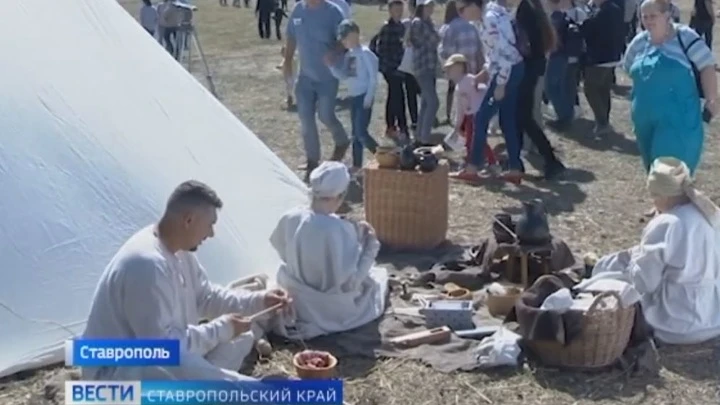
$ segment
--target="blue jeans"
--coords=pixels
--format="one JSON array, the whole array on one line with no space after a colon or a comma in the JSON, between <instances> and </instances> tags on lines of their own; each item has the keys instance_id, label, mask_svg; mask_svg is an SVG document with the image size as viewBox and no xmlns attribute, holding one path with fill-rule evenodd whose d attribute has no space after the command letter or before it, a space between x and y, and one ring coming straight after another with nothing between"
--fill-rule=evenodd
<instances>
[{"instance_id":1,"label":"blue jeans","mask_svg":"<svg viewBox=\"0 0 720 405\"><path fill-rule=\"evenodd\" d=\"M517 126L517 103L519 87L524 73L524 62L520 62L512 67L511 73L505 86L504 98L498 102L494 98L494 93L496 86L496 77L493 77L479 110L475 116L475 129L469 163L480 168L484 162L484 148L487 141L487 130L491 119L499 112L499 123L504 136L508 155L508 168L512 170L521 170L523 166L520 157L521 148L520 135Z\"/></svg>"},{"instance_id":2,"label":"blue jeans","mask_svg":"<svg viewBox=\"0 0 720 405\"><path fill-rule=\"evenodd\" d=\"M295 89L296 104L301 125L301 130L307 161L316 163L320 161L321 153L318 128L315 117L316 113L319 119L328 129L332 134L336 147L346 145L349 141L348 135L336 115L335 110L339 82L335 79L331 79L320 82L299 74Z\"/></svg>"},{"instance_id":3,"label":"blue jeans","mask_svg":"<svg viewBox=\"0 0 720 405\"><path fill-rule=\"evenodd\" d=\"M363 106L365 95L361 95L352 97L351 102L351 107L350 111L352 128L352 155L353 167L360 168L363 164L363 148L367 148L371 153L375 154L378 144L369 133L368 128L370 123L372 112L372 108L366 108Z\"/></svg>"},{"instance_id":4,"label":"blue jeans","mask_svg":"<svg viewBox=\"0 0 720 405\"><path fill-rule=\"evenodd\" d=\"M545 75L545 92L557 115L557 120L561 122L568 122L572 121L574 113L574 99L569 98L568 89L568 57L564 55L551 55L548 59L547 69Z\"/></svg>"},{"instance_id":5,"label":"blue jeans","mask_svg":"<svg viewBox=\"0 0 720 405\"><path fill-rule=\"evenodd\" d=\"M439 107L439 100L436 89L436 72L424 73L416 75L416 79L420 90L420 106L415 138L423 143L429 143L432 129Z\"/></svg>"}]
</instances>

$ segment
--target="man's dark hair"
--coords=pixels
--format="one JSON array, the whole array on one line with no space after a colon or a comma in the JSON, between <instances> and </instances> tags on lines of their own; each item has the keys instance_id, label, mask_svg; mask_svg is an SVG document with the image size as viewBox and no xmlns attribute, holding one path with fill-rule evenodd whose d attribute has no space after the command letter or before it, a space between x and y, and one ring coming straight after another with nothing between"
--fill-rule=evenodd
<instances>
[{"instance_id":1,"label":"man's dark hair","mask_svg":"<svg viewBox=\"0 0 720 405\"><path fill-rule=\"evenodd\" d=\"M167 201L166 211L171 212L177 212L184 209L203 207L213 207L217 209L221 209L223 205L222 201L211 187L197 180L188 180L177 186Z\"/></svg>"}]
</instances>

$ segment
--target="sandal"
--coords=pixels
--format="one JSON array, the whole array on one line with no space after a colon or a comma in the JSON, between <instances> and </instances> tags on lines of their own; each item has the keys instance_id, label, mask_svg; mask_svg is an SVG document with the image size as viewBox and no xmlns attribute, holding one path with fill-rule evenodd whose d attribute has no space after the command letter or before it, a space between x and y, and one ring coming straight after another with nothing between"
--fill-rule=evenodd
<instances>
[{"instance_id":1,"label":"sandal","mask_svg":"<svg viewBox=\"0 0 720 405\"><path fill-rule=\"evenodd\" d=\"M501 179L507 182L518 185L521 184L523 175L524 174L520 171L507 171L505 172L500 175Z\"/></svg>"},{"instance_id":2,"label":"sandal","mask_svg":"<svg viewBox=\"0 0 720 405\"><path fill-rule=\"evenodd\" d=\"M460 172L450 174L450 178L474 184L479 184L482 180L482 178L477 172L473 173L465 170L461 170Z\"/></svg>"}]
</instances>

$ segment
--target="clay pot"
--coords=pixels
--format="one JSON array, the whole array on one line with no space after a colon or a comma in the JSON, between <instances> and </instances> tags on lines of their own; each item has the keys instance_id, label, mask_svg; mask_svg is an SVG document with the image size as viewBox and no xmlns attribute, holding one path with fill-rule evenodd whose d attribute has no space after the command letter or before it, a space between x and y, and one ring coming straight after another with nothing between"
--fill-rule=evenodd
<instances>
[{"instance_id":1,"label":"clay pot","mask_svg":"<svg viewBox=\"0 0 720 405\"><path fill-rule=\"evenodd\" d=\"M506 287L506 293L502 295L494 295L490 294L487 296L486 303L490 315L494 317L506 317L517 301L522 293L520 289L516 287Z\"/></svg>"},{"instance_id":2,"label":"clay pot","mask_svg":"<svg viewBox=\"0 0 720 405\"><path fill-rule=\"evenodd\" d=\"M400 163L400 158L399 153L396 148L378 147L378 148L375 154L375 158L380 168L394 169L398 167Z\"/></svg>"},{"instance_id":3,"label":"clay pot","mask_svg":"<svg viewBox=\"0 0 720 405\"><path fill-rule=\"evenodd\" d=\"M526 245L539 246L548 244L551 240L551 236L546 212L542 201L537 199L523 203L524 212L518 220L516 226L516 233L521 245Z\"/></svg>"},{"instance_id":4,"label":"clay pot","mask_svg":"<svg viewBox=\"0 0 720 405\"><path fill-rule=\"evenodd\" d=\"M419 148L414 151L420 170L424 172L431 172L435 170L438 166L438 160L430 148Z\"/></svg>"},{"instance_id":5,"label":"clay pot","mask_svg":"<svg viewBox=\"0 0 720 405\"><path fill-rule=\"evenodd\" d=\"M309 351L304 351L295 354L293 358L293 365L298 376L302 379L330 379L335 377L336 373L336 369L338 361L336 357L327 352L317 352L329 357L329 366L320 368L316 367L308 367L302 363L303 357L307 355Z\"/></svg>"}]
</instances>

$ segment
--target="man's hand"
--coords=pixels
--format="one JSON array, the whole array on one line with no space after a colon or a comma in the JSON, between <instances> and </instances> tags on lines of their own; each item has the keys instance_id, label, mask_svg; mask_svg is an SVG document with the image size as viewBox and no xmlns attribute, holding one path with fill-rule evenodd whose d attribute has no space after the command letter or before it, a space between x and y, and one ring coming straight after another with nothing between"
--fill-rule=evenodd
<instances>
[{"instance_id":1,"label":"man's hand","mask_svg":"<svg viewBox=\"0 0 720 405\"><path fill-rule=\"evenodd\" d=\"M366 109L370 109L373 105L374 99L372 98L365 97L363 101L363 107Z\"/></svg>"},{"instance_id":2,"label":"man's hand","mask_svg":"<svg viewBox=\"0 0 720 405\"><path fill-rule=\"evenodd\" d=\"M229 314L228 316L233 327L235 335L233 336L238 336L249 331L251 327L252 322L248 318L238 314Z\"/></svg>"},{"instance_id":3,"label":"man's hand","mask_svg":"<svg viewBox=\"0 0 720 405\"><path fill-rule=\"evenodd\" d=\"M333 66L335 63L336 57L335 59L335 54L331 52L329 52L325 54L323 58L324 63L328 66Z\"/></svg>"},{"instance_id":4,"label":"man's hand","mask_svg":"<svg viewBox=\"0 0 720 405\"><path fill-rule=\"evenodd\" d=\"M285 54L284 59L282 65L282 70L284 77L291 77L293 73L293 55L289 55Z\"/></svg>"},{"instance_id":5,"label":"man's hand","mask_svg":"<svg viewBox=\"0 0 720 405\"><path fill-rule=\"evenodd\" d=\"M718 114L718 104L717 100L711 99L712 100L708 100L705 104L705 109L707 109L710 113L712 118L716 117Z\"/></svg>"},{"instance_id":6,"label":"man's hand","mask_svg":"<svg viewBox=\"0 0 720 405\"><path fill-rule=\"evenodd\" d=\"M278 304L282 304L281 308L287 307L291 300L286 291L282 289L274 289L266 292L264 296L264 304L266 308L271 307Z\"/></svg>"}]
</instances>

